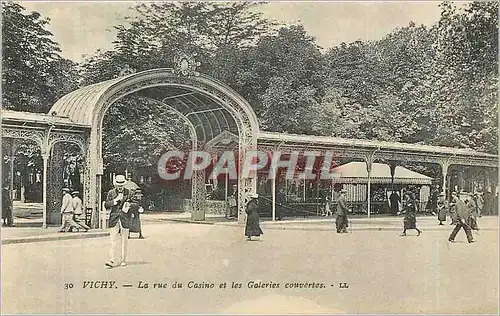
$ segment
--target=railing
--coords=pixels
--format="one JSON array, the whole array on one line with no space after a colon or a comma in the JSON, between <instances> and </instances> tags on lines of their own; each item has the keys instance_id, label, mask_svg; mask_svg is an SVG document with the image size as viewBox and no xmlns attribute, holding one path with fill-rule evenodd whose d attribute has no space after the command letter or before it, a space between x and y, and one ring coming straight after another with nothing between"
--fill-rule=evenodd
<instances>
[{"instance_id":1,"label":"railing","mask_svg":"<svg viewBox=\"0 0 500 316\"><path fill-rule=\"evenodd\" d=\"M319 201L314 199L311 201L301 202L299 201L284 203L281 207L277 201L276 210L276 215L281 211L282 213L282 217L295 217L299 216L303 217L312 216L319 216L324 214L326 205L325 201ZM259 199L259 215L265 217L272 217L272 198L267 196L261 196ZM367 214L367 201L361 201L359 202L347 202L347 206L351 210L350 214ZM380 202L372 202L371 205L372 210L371 213L376 214L390 214L389 205L384 201ZM336 212L336 202L330 202L330 211L334 213Z\"/></svg>"}]
</instances>

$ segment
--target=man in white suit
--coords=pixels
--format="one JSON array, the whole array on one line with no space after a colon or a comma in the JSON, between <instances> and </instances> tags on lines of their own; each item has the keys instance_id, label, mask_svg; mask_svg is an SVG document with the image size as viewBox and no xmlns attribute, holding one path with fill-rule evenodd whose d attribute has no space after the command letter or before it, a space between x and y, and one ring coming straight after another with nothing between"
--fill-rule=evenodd
<instances>
[{"instance_id":1,"label":"man in white suit","mask_svg":"<svg viewBox=\"0 0 500 316\"><path fill-rule=\"evenodd\" d=\"M85 220L85 212L83 208L83 203L79 196L79 191L73 191L72 194L73 198L74 218L75 222L82 228L87 232L87 231L91 228L86 225Z\"/></svg>"},{"instance_id":2,"label":"man in white suit","mask_svg":"<svg viewBox=\"0 0 500 316\"><path fill-rule=\"evenodd\" d=\"M59 231L59 232L63 232L72 231L74 227L75 228L78 228L78 225L73 219L74 214L73 201L69 188L63 188L63 196L61 209L62 221L62 225Z\"/></svg>"}]
</instances>

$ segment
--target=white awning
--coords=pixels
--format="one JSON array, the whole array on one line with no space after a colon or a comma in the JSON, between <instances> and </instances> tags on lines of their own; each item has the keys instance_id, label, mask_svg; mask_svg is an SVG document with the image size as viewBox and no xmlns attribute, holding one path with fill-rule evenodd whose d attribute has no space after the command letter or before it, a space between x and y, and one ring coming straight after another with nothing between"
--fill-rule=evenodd
<instances>
[{"instance_id":1,"label":"white awning","mask_svg":"<svg viewBox=\"0 0 500 316\"><path fill-rule=\"evenodd\" d=\"M333 180L336 183L368 183L368 174L365 162L351 162L334 168L331 171L340 174L340 178ZM394 184L430 185L432 182L432 178L421 174L400 166L396 166L394 176ZM391 184L391 174L389 165L381 163L372 163L371 179L370 180L372 184Z\"/></svg>"}]
</instances>

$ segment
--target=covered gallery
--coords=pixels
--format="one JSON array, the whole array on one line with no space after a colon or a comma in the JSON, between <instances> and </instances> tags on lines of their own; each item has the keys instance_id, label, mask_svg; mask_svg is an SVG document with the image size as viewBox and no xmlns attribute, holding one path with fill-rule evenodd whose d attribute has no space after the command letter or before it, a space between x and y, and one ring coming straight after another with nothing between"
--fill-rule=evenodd
<instances>
[{"instance_id":1,"label":"covered gallery","mask_svg":"<svg viewBox=\"0 0 500 316\"><path fill-rule=\"evenodd\" d=\"M367 213L368 199L368 173L364 162L353 161L333 168L332 172L338 174L338 178L330 180L306 180L300 177L292 180L278 179L277 190L283 194L286 205L284 215L319 215L323 210L328 199L335 201L335 192L342 188L347 190L347 200L350 204L354 213ZM371 194L371 212L378 214L389 213L389 196L394 190L401 198L406 190L418 191L417 197L420 202L420 209L424 210L431 193L432 178L400 166L395 166L392 174L390 165L382 163L373 163L370 178ZM259 191L263 200L272 201L272 192L270 184L263 173L260 178ZM264 213L271 213L269 207Z\"/></svg>"},{"instance_id":2,"label":"covered gallery","mask_svg":"<svg viewBox=\"0 0 500 316\"><path fill-rule=\"evenodd\" d=\"M466 188L467 183L461 180L472 178L461 176L457 186L451 187L450 174L462 174L460 170L472 170L479 185L474 185L472 190L483 190L493 201L497 178L498 155L466 149L371 140L351 139L323 136L297 135L269 132L260 129L258 117L249 103L240 95L225 84L211 77L197 72L195 58L182 53L175 68L155 69L123 75L73 91L56 102L47 114L29 113L2 110L2 143L4 151L5 183L9 183L9 194L13 196L16 153L20 145L27 141L35 142L41 153L40 179L43 205L42 227L58 223L59 216L61 188L69 182L75 188L81 188L83 201L93 228L99 226L103 193L107 188L105 164L103 154L103 120L108 109L121 99L131 96L154 103L176 113L188 128L190 136L190 151L208 151L214 156L222 149L234 148L242 158L249 152L256 151L289 153L298 151L302 153L313 151L324 157L330 151L345 162L362 163L366 171L366 184L360 183L367 193L359 194L361 201L365 196L366 213L369 218L372 208L372 187L375 193L379 180L377 163L386 163L394 172L407 163L423 163L436 165L439 190L449 196L452 190ZM269 189L273 219L275 218L276 190L285 187L292 203L311 203L318 213L320 200L330 191L334 183L321 181L296 181L283 183L275 179L268 180L255 177L239 177L232 182L222 181L227 186L236 186L238 222L244 223L246 219L246 205L251 193ZM210 182L202 169L191 178L191 216L193 220L202 221L208 211L206 183ZM66 168L64 157L68 144L75 145L81 154L82 161ZM70 170L69 175L65 180L66 169Z\"/></svg>"},{"instance_id":3,"label":"covered gallery","mask_svg":"<svg viewBox=\"0 0 500 316\"><path fill-rule=\"evenodd\" d=\"M401 198L406 190L418 190L418 197L420 204L420 210L424 209L427 203L431 193L432 178L400 166L395 166L394 173L391 174L391 168L388 164L380 163L372 163L371 182L372 187L371 194L371 199L374 213L387 213L389 197L392 191L396 191ZM366 212L368 174L365 163L361 162L351 162L334 168L334 171L340 174L340 178L333 180L334 183L342 184L343 188L347 190L347 200L353 203L353 208L358 211L362 212Z\"/></svg>"}]
</instances>

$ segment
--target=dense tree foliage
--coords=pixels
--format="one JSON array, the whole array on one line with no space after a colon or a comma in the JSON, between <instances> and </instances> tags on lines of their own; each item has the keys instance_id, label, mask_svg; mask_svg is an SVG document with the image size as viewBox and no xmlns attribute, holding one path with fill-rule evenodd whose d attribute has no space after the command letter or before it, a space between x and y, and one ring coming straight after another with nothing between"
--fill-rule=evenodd
<instances>
[{"instance_id":1,"label":"dense tree foliage","mask_svg":"<svg viewBox=\"0 0 500 316\"><path fill-rule=\"evenodd\" d=\"M52 39L52 35L46 28L50 20L46 18L42 18L40 14L36 12L26 13L24 7L14 2L4 2L2 6L2 106L9 109L36 112L48 112L51 106L58 98L74 89L78 82L78 76L76 72L76 64L70 60L64 59L59 55L60 51L59 45Z\"/></svg>"},{"instance_id":2,"label":"dense tree foliage","mask_svg":"<svg viewBox=\"0 0 500 316\"><path fill-rule=\"evenodd\" d=\"M127 24L115 26L118 32L113 51L102 51L86 59L81 66L84 84L90 84L117 77L126 66L138 71L156 68L172 67L174 58L180 51L196 52L198 60L202 61L201 71L230 84L234 87L241 81L240 73L243 65L240 61L248 50L262 35L271 33L274 23L263 18L261 13L252 10L256 4L248 3L205 3L174 2L168 3L139 4L135 7L136 15L127 19ZM186 131L179 128L179 118L153 104L135 101L120 102L110 108L104 122L104 158L110 169L134 169L147 167L154 171L159 156L167 149L186 142ZM139 150L125 153L129 149L122 146L123 142L139 144Z\"/></svg>"},{"instance_id":3,"label":"dense tree foliage","mask_svg":"<svg viewBox=\"0 0 500 316\"><path fill-rule=\"evenodd\" d=\"M460 9L445 1L441 6L442 12L440 20L431 27L417 26L412 22L406 27L397 29L381 40L372 42L356 42L332 48L325 55L329 68L328 91L323 100L323 108L326 118L323 133L328 135L432 144L473 149L497 153L497 122L498 105L497 101L498 59L498 2L473 2ZM328 116L333 124L328 127Z\"/></svg>"},{"instance_id":4,"label":"dense tree foliage","mask_svg":"<svg viewBox=\"0 0 500 316\"><path fill-rule=\"evenodd\" d=\"M103 142L104 146L103 151L104 158L107 168L116 172L122 172L127 168L131 172L138 168L147 168L155 170L160 156L167 151L177 148L190 148L190 141L187 127L179 117L168 109L148 100L134 97L127 97L112 106L105 118L103 124L110 127L105 132Z\"/></svg>"},{"instance_id":5,"label":"dense tree foliage","mask_svg":"<svg viewBox=\"0 0 500 316\"><path fill-rule=\"evenodd\" d=\"M317 128L311 128L311 124L315 127L318 113L316 105L322 98L325 88L325 69L323 59L318 46L314 43L314 39L308 35L302 26L291 26L280 28L277 34L263 37L254 48L248 51L246 68L240 81L241 85L240 91L250 102L261 119L261 124L263 129L281 132L300 133L321 133Z\"/></svg>"},{"instance_id":6,"label":"dense tree foliage","mask_svg":"<svg viewBox=\"0 0 500 316\"><path fill-rule=\"evenodd\" d=\"M435 142L443 145L465 147L489 151L497 151L498 101L497 86L498 80L498 2L474 2L470 4L463 10L458 10L446 1L442 6L442 15L437 27L437 40L436 57L430 82L432 94L431 99L435 105L437 122Z\"/></svg>"},{"instance_id":7,"label":"dense tree foliage","mask_svg":"<svg viewBox=\"0 0 500 316\"><path fill-rule=\"evenodd\" d=\"M172 67L173 60L179 51L195 52L202 64L199 70L226 83L247 99L258 115L262 129L270 131L421 143L467 148L497 153L498 99L498 2L471 2L458 8L448 1L441 3L441 18L432 26L411 24L398 28L380 40L343 43L323 52L300 24L283 26L264 18L258 9L259 3L171 2L140 4L135 7L135 14L116 27L117 37L112 50L99 52L80 63L78 73L73 62L60 58L58 45L46 29L48 21L35 12L27 15L19 4L5 4L2 9L3 20L2 59L3 106L17 110L46 111L57 97L77 87L117 77L126 66L139 71L154 68ZM179 122L172 114L149 103L126 98L110 108L104 123L106 161L111 164L127 164L130 168L153 165L152 159L169 147L185 141L185 131L174 131ZM140 147L132 153L122 143L137 143Z\"/></svg>"}]
</instances>

